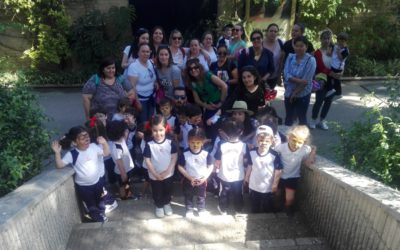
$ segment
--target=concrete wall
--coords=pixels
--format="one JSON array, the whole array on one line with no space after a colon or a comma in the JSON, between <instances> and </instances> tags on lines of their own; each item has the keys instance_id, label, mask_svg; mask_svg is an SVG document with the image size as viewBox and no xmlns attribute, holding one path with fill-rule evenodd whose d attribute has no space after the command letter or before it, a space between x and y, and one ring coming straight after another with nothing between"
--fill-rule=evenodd
<instances>
[{"instance_id":1,"label":"concrete wall","mask_svg":"<svg viewBox=\"0 0 400 250\"><path fill-rule=\"evenodd\" d=\"M73 226L80 223L80 212L77 203L72 175L73 175L72 167L59 170L55 169L46 171L23 185L13 192L0 199L0 248L9 250L14 249L65 249L67 243Z\"/></svg>"},{"instance_id":2,"label":"concrete wall","mask_svg":"<svg viewBox=\"0 0 400 250\"><path fill-rule=\"evenodd\" d=\"M301 210L305 213L311 225L317 234L322 235L329 243L333 249L400 249L400 192L383 185L378 182L366 177L358 175L333 163L318 156L317 167L313 169L305 168L303 170L301 185L298 198L300 203Z\"/></svg>"}]
</instances>

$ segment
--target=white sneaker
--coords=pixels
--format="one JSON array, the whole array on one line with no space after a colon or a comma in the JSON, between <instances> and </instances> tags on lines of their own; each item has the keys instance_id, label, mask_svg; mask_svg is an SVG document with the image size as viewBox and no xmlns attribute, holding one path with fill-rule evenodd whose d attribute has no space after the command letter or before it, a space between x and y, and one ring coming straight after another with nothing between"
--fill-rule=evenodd
<instances>
[{"instance_id":1,"label":"white sneaker","mask_svg":"<svg viewBox=\"0 0 400 250\"><path fill-rule=\"evenodd\" d=\"M221 215L227 215L227 212L226 211L222 211L219 205L218 204L217 208Z\"/></svg>"},{"instance_id":2,"label":"white sneaker","mask_svg":"<svg viewBox=\"0 0 400 250\"><path fill-rule=\"evenodd\" d=\"M156 217L161 218L165 217L164 216L164 209L162 208L157 208L156 206L155 213Z\"/></svg>"},{"instance_id":3,"label":"white sneaker","mask_svg":"<svg viewBox=\"0 0 400 250\"><path fill-rule=\"evenodd\" d=\"M198 213L199 217L204 217L202 218L209 216L210 214L207 210L203 209L204 210L200 210Z\"/></svg>"},{"instance_id":4,"label":"white sneaker","mask_svg":"<svg viewBox=\"0 0 400 250\"><path fill-rule=\"evenodd\" d=\"M324 120L323 120L318 123L318 127L322 129L323 130L328 130L329 128L326 121Z\"/></svg>"},{"instance_id":5,"label":"white sneaker","mask_svg":"<svg viewBox=\"0 0 400 250\"><path fill-rule=\"evenodd\" d=\"M312 119L309 124L309 128L311 129L315 129L316 127L317 121L313 119Z\"/></svg>"},{"instance_id":6,"label":"white sneaker","mask_svg":"<svg viewBox=\"0 0 400 250\"><path fill-rule=\"evenodd\" d=\"M115 199L113 203L109 205L105 205L105 212L106 214L112 211L118 207L118 204L116 200Z\"/></svg>"},{"instance_id":7,"label":"white sneaker","mask_svg":"<svg viewBox=\"0 0 400 250\"><path fill-rule=\"evenodd\" d=\"M189 218L194 218L195 217L193 211L194 210L188 210L185 215L186 218L191 219Z\"/></svg>"},{"instance_id":8,"label":"white sneaker","mask_svg":"<svg viewBox=\"0 0 400 250\"><path fill-rule=\"evenodd\" d=\"M336 93L336 90L334 89L332 89L328 91L327 92L325 97L329 97Z\"/></svg>"},{"instance_id":9,"label":"white sneaker","mask_svg":"<svg viewBox=\"0 0 400 250\"><path fill-rule=\"evenodd\" d=\"M169 216L173 214L173 211L170 204L167 204L166 206L165 204L163 208L165 215Z\"/></svg>"}]
</instances>

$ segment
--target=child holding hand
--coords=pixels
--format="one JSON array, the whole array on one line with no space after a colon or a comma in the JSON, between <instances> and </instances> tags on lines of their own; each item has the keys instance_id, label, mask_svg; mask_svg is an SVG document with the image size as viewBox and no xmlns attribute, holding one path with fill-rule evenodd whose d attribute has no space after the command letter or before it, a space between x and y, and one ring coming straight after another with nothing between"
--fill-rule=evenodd
<instances>
[{"instance_id":1,"label":"child holding hand","mask_svg":"<svg viewBox=\"0 0 400 250\"><path fill-rule=\"evenodd\" d=\"M205 209L205 204L207 180L213 169L212 160L208 152L203 149L204 142L206 138L204 131L200 128L195 128L190 130L188 135L189 147L179 156L178 165L179 170L185 178L183 181L183 191L185 199L186 213L186 218L193 218L194 216L193 211L194 209L193 198L195 194L197 197L197 210L200 217L207 215L207 211Z\"/></svg>"}]
</instances>

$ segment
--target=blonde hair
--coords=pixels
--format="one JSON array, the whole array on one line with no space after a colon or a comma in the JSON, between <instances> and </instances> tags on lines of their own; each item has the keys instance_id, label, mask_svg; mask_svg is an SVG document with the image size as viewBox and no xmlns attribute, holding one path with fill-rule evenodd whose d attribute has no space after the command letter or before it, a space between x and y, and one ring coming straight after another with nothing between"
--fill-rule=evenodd
<instances>
[{"instance_id":1,"label":"blonde hair","mask_svg":"<svg viewBox=\"0 0 400 250\"><path fill-rule=\"evenodd\" d=\"M308 141L310 136L310 132L307 126L303 125L299 125L291 128L288 133L288 136L293 136L297 138L302 139L305 141Z\"/></svg>"}]
</instances>

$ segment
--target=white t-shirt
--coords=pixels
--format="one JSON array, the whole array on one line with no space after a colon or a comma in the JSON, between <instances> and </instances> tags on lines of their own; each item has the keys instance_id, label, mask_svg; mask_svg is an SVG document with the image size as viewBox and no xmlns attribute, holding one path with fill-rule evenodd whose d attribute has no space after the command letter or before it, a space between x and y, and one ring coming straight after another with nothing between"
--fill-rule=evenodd
<instances>
[{"instance_id":1,"label":"white t-shirt","mask_svg":"<svg viewBox=\"0 0 400 250\"><path fill-rule=\"evenodd\" d=\"M301 165L303 160L307 159L311 151L311 147L307 145L303 145L301 148L294 152L290 150L287 142L285 142L275 147L274 150L279 153L280 153L280 157L283 165L283 170L281 178L284 179L292 178L296 178L300 177L300 171Z\"/></svg>"},{"instance_id":2,"label":"white t-shirt","mask_svg":"<svg viewBox=\"0 0 400 250\"><path fill-rule=\"evenodd\" d=\"M141 61L137 60L131 64L130 65L128 69L128 76L138 77L138 80L136 84L136 90L139 95L146 97L150 97L153 93L156 79L156 75L154 69L154 68L150 60L147 61L147 67L143 66L140 62ZM139 100L146 100L144 99L139 97Z\"/></svg>"},{"instance_id":3,"label":"white t-shirt","mask_svg":"<svg viewBox=\"0 0 400 250\"><path fill-rule=\"evenodd\" d=\"M74 149L78 154L75 164L72 166L75 171L75 183L81 186L88 186L96 184L99 180L101 176L101 169L102 167L104 172L104 163L103 166L98 165L100 161L103 161L103 151L97 144L91 143L88 148L84 152L78 149ZM73 164L73 157L71 151L69 151L63 156L62 160L65 165Z\"/></svg>"},{"instance_id":4,"label":"white t-shirt","mask_svg":"<svg viewBox=\"0 0 400 250\"><path fill-rule=\"evenodd\" d=\"M177 153L177 148L174 142L170 139L166 139L162 142L158 143L153 140L146 143L143 154L144 158L150 158L152 164L153 164L154 168L157 173L161 173L167 169L170 163L172 158L172 154ZM151 180L156 180L156 179L149 170L149 176ZM166 177L167 179L173 175L173 171Z\"/></svg>"},{"instance_id":5,"label":"white t-shirt","mask_svg":"<svg viewBox=\"0 0 400 250\"><path fill-rule=\"evenodd\" d=\"M215 160L221 160L221 165L218 173L218 177L224 181L231 182L240 181L244 179L244 161L245 157L248 158L248 149L245 143L240 141L234 142L225 142L221 141L218 146L216 152L214 156Z\"/></svg>"},{"instance_id":6,"label":"white t-shirt","mask_svg":"<svg viewBox=\"0 0 400 250\"><path fill-rule=\"evenodd\" d=\"M279 155L275 151L271 150L264 155L259 154L256 147L256 149L250 151L249 163L252 167L252 169L249 180L249 188L255 191L262 193L267 193L272 192L272 186L274 179L274 173L275 169L282 169L282 163Z\"/></svg>"},{"instance_id":7,"label":"white t-shirt","mask_svg":"<svg viewBox=\"0 0 400 250\"><path fill-rule=\"evenodd\" d=\"M190 49L186 48L179 48L176 53L171 52L173 53L172 54L173 61L182 71L185 67L184 63L186 62L185 60L187 56L186 57L187 51ZM181 53L184 52L185 54Z\"/></svg>"},{"instance_id":8,"label":"white t-shirt","mask_svg":"<svg viewBox=\"0 0 400 250\"><path fill-rule=\"evenodd\" d=\"M217 56L215 52L214 47L211 47L210 50L205 49L205 51L206 51L210 58L210 64L217 61Z\"/></svg>"},{"instance_id":9,"label":"white t-shirt","mask_svg":"<svg viewBox=\"0 0 400 250\"><path fill-rule=\"evenodd\" d=\"M206 177L209 172L209 168L213 167L212 166L210 154L206 151L202 150L198 153L193 153L190 149L186 149L183 153L179 155L178 161L178 165L183 166L186 170L189 175L194 178L202 178Z\"/></svg>"},{"instance_id":10,"label":"white t-shirt","mask_svg":"<svg viewBox=\"0 0 400 250\"><path fill-rule=\"evenodd\" d=\"M131 46L129 45L127 46L126 46L123 52L124 55L128 56L129 54L129 53ZM136 57L135 59L131 54L128 59L128 63L129 65L135 61L136 61ZM127 76L128 69L127 67L124 71L124 76Z\"/></svg>"},{"instance_id":11,"label":"white t-shirt","mask_svg":"<svg viewBox=\"0 0 400 250\"><path fill-rule=\"evenodd\" d=\"M183 125L181 125L182 140L181 139L180 145L183 149L187 149L189 147L188 140L188 134L190 130L196 127L195 125L190 124L187 122Z\"/></svg>"},{"instance_id":12,"label":"white t-shirt","mask_svg":"<svg viewBox=\"0 0 400 250\"><path fill-rule=\"evenodd\" d=\"M116 162L117 160L121 160L122 159L125 171L128 172L134 168L134 164L125 140L121 140L123 141L113 142L112 145L111 150L111 154L115 164L114 171L115 173L119 175L121 174Z\"/></svg>"}]
</instances>

